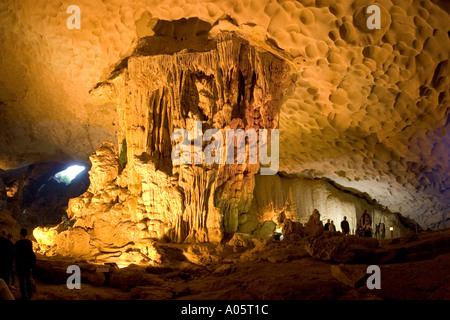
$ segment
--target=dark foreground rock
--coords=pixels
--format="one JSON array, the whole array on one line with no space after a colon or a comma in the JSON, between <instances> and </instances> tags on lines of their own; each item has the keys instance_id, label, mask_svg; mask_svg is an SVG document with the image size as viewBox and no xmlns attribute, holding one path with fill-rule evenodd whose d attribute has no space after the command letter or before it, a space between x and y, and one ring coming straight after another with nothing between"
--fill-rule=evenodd
<instances>
[{"instance_id":1,"label":"dark foreground rock","mask_svg":"<svg viewBox=\"0 0 450 320\"><path fill-rule=\"evenodd\" d=\"M313 258L325 261L350 264L354 263L367 264L377 264L400 263L418 261L435 257L438 255L450 252L450 232L446 231L438 232L431 234L408 235L404 237L395 239L397 241L388 240L380 242L373 238L364 238L352 235L346 236L338 232L326 232L318 237L309 237L305 244L305 250Z\"/></svg>"},{"instance_id":2,"label":"dark foreground rock","mask_svg":"<svg viewBox=\"0 0 450 320\"><path fill-rule=\"evenodd\" d=\"M390 300L421 299L450 299L450 253L438 253L450 249L446 246L450 230L440 232L426 233L398 240L395 244L385 241L379 244L375 240L341 235L335 232L324 232L319 238L303 238L296 234L288 235L284 241L262 240L250 241L246 238L237 238L232 243L218 246L214 249L211 244L181 245L167 244L161 252L165 253L164 260L171 258L171 265L138 266L134 265L119 269L113 268L109 276L97 270L98 266L83 260L72 260L55 257L39 258L35 271L37 290L33 296L33 300L60 299L146 299L169 300L173 299L202 300L246 299L251 300L309 299L364 300L385 299ZM66 285L67 277L67 266L76 264L81 268L81 290L69 290ZM366 283L368 266L374 264L379 265L381 274L381 289L368 289ZM309 245L325 256L344 261L348 254L354 258L353 264L345 263L337 264L333 261L312 258L306 249ZM16 298L21 296L16 288L13 292ZM374 261L389 261L383 264L371 263ZM367 263L359 263L357 259L366 259ZM186 259L185 254L199 257ZM176 255L168 249L178 250ZM398 260L403 255L404 260Z\"/></svg>"},{"instance_id":3,"label":"dark foreground rock","mask_svg":"<svg viewBox=\"0 0 450 320\"><path fill-rule=\"evenodd\" d=\"M324 232L320 237L316 238L310 237L305 244L305 249L311 257L325 261L328 261L340 263L353 263L359 260L363 257L373 251L370 250L378 247L378 243L376 239L370 238L362 238L350 235L349 236L345 236L339 232Z\"/></svg>"},{"instance_id":4,"label":"dark foreground rock","mask_svg":"<svg viewBox=\"0 0 450 320\"><path fill-rule=\"evenodd\" d=\"M339 281L345 284L354 288L361 286L365 282L366 276L366 267L359 265L332 265L331 268L332 275Z\"/></svg>"}]
</instances>

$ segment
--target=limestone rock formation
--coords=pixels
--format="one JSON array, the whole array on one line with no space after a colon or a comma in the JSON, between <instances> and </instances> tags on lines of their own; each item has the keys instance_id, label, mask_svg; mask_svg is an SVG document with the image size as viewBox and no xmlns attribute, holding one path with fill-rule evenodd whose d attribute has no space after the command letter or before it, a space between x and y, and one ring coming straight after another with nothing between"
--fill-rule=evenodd
<instances>
[{"instance_id":1,"label":"limestone rock formation","mask_svg":"<svg viewBox=\"0 0 450 320\"><path fill-rule=\"evenodd\" d=\"M378 260L378 264L382 259L375 254L375 251L379 246L377 239L373 238L366 238L350 235L344 236L341 232L322 231L322 234L318 236L310 236L305 245L305 250L314 258L326 261L329 261L341 263L351 263L365 261L365 262Z\"/></svg>"},{"instance_id":2,"label":"limestone rock formation","mask_svg":"<svg viewBox=\"0 0 450 320\"><path fill-rule=\"evenodd\" d=\"M366 277L365 271L365 266L360 266L346 265L340 264L342 265L331 265L331 272L334 277L341 282L354 288L355 288L363 284Z\"/></svg>"},{"instance_id":3,"label":"limestone rock formation","mask_svg":"<svg viewBox=\"0 0 450 320\"><path fill-rule=\"evenodd\" d=\"M28 162L82 159L91 162L89 191L70 201L68 211L70 227L36 228L34 234L41 251L47 254L73 255L126 264L135 263L160 264L163 258L159 242L194 243L184 257L193 263L208 265L208 247L197 246L198 242L217 243L232 236L235 250L242 246L258 246L251 237L265 239L282 227L287 235L308 235L307 251L316 258L346 263L375 254L378 262L404 258L401 251L377 252L370 241L323 232L323 219L334 219L336 226L346 215L354 234L364 208L371 214L373 230L380 222L393 229L393 238L404 234L415 225L391 212L399 212L417 220L425 227L443 228L450 223L449 136L449 14L433 1L381 1L381 28L369 31L365 23L368 0L238 2L202 1L194 3L170 0L163 3L125 0L120 3L79 0L84 22L80 31L61 27L67 18L65 11L45 0L36 8L32 1L0 3L1 63L0 88L0 169L17 168ZM172 138L178 128L189 132L182 140L195 161L206 151L217 160L226 141L215 136L210 146L198 137L210 128L226 137L226 130L255 130L258 138L263 129L280 129L279 175L261 176L262 163L245 163L221 164L205 162L173 164L173 149L180 141ZM25 223L23 202L46 202L45 197L29 198L35 188L33 166L26 164L13 183L6 183L14 218ZM6 205L0 179L0 209ZM250 148L245 148L245 158L250 156ZM283 259L267 258L274 263Z\"/></svg>"},{"instance_id":4,"label":"limestone rock formation","mask_svg":"<svg viewBox=\"0 0 450 320\"><path fill-rule=\"evenodd\" d=\"M254 175L259 171L259 163L207 164L203 161L203 166L183 163L173 166L171 149L177 142L170 139L175 129L187 129L190 133L187 142L196 143L195 121L202 124L203 130L214 127L226 137L225 129L254 129L258 137L259 129L277 129L279 109L288 86L289 66L276 56L252 46L248 41L230 33L223 33L212 39L205 38L201 40L207 51L196 51L196 46L164 56L153 52L157 37L142 39L135 53L127 61L127 65L108 81L98 85L92 94L95 99L116 104L120 115L118 141L126 145L127 159L125 167L120 169L118 149L113 144L106 141L90 158L92 165L90 172L91 184L88 191L80 197L70 200L68 214L74 226L56 236L57 252L87 254L111 258L132 252L140 256L139 261L156 261L144 251L151 238L176 242L220 242L224 235L238 231L239 215L248 212L253 197ZM269 220L255 226L254 236L266 239L276 228L275 222ZM207 149L205 145L195 153L194 158ZM238 157L239 148L235 148L234 158ZM223 147L228 146L224 138Z\"/></svg>"},{"instance_id":5,"label":"limestone rock formation","mask_svg":"<svg viewBox=\"0 0 450 320\"><path fill-rule=\"evenodd\" d=\"M234 251L238 251L241 248L253 248L255 245L255 240L250 234L246 233L244 233L236 232L227 244L230 246L232 246Z\"/></svg>"},{"instance_id":6,"label":"limestone rock formation","mask_svg":"<svg viewBox=\"0 0 450 320\"><path fill-rule=\"evenodd\" d=\"M79 173L69 184L55 177L56 174L70 166L64 163L52 162L43 162L27 165L17 169L0 171L0 178L4 183L6 194L3 193L3 202L0 200L0 206L9 211L9 215L13 217L21 226L29 229L30 231L37 226L54 226L61 222L63 216L69 200L82 194L88 189L89 183L89 177L86 171ZM81 162L73 161L70 164L89 167L89 165ZM0 199L2 198L2 192L0 192Z\"/></svg>"},{"instance_id":7,"label":"limestone rock formation","mask_svg":"<svg viewBox=\"0 0 450 320\"><path fill-rule=\"evenodd\" d=\"M66 28L67 8L44 0L37 7L33 1L22 1L19 7L14 0L4 0L0 6L0 32L3 36L0 62L3 71L0 77L0 168L5 169L15 168L24 162L48 161L73 157L87 161L89 156L104 141L115 142L117 130L126 136L118 123L131 115L117 113L117 104L105 101L98 104L88 93L96 84L122 68L121 62L126 60L144 37L155 36L162 40L154 42L154 49L167 56L160 61L173 59L173 43L181 44L209 34L231 31L253 41L259 47L283 57L293 66L295 76L290 80L294 88L290 94L285 95L277 122L280 129L280 171L297 176L312 178L327 177L346 187L365 192L393 211L397 211L419 221L424 228L445 227L449 222L449 125L448 117L449 81L449 15L445 1L432 0L416 1L383 1L378 3L381 13L380 30L367 30L365 10L372 2L363 0L321 1L198 1L192 2L173 0L151 2L126 0L119 3L96 0L81 0L77 2L82 12L82 26L79 31ZM197 82L195 89L204 93L199 109L207 108L209 87ZM148 58L142 57L129 64L139 67L149 63ZM209 47L198 41L195 47L208 51ZM135 134L140 136L141 124L136 123Z\"/></svg>"},{"instance_id":8,"label":"limestone rock formation","mask_svg":"<svg viewBox=\"0 0 450 320\"><path fill-rule=\"evenodd\" d=\"M340 223L345 216L349 223L352 235L356 233L359 226L359 221L363 211L367 211L371 217L373 234L381 239L381 234L375 235L376 226L383 222L387 231L385 238L390 237L389 228L393 227L394 237L402 236L411 230L415 231L415 223L408 222L400 215L393 214L389 209L381 205L367 195L359 193L354 190L344 188L324 179L310 179L295 177L287 177L280 174L269 176L255 175L254 195L249 213L240 216L239 228L243 227L247 230L251 227L256 230L258 225L248 223L248 221L259 221L274 220L280 227L285 219L304 224L308 222L312 211L317 208L320 213L320 219L323 223L328 219L333 220L337 230L341 232Z\"/></svg>"},{"instance_id":9,"label":"limestone rock formation","mask_svg":"<svg viewBox=\"0 0 450 320\"><path fill-rule=\"evenodd\" d=\"M119 170L118 154L117 147L113 143L109 142L105 142L89 157L92 165L89 173L90 177L90 186L88 191L95 194L104 188L108 183L117 178Z\"/></svg>"},{"instance_id":10,"label":"limestone rock formation","mask_svg":"<svg viewBox=\"0 0 450 320\"><path fill-rule=\"evenodd\" d=\"M272 221L268 220L270 221L265 221L258 230L254 231L253 234L256 238L261 239L265 239L272 235L273 233L276 229L276 223L273 221Z\"/></svg>"},{"instance_id":11,"label":"limestone rock formation","mask_svg":"<svg viewBox=\"0 0 450 320\"><path fill-rule=\"evenodd\" d=\"M282 232L284 236L288 236L294 234L298 235L303 236L304 232L304 228L301 222L295 222L289 219L285 219L283 222L282 227Z\"/></svg>"},{"instance_id":12,"label":"limestone rock formation","mask_svg":"<svg viewBox=\"0 0 450 320\"><path fill-rule=\"evenodd\" d=\"M326 261L330 261L340 263L353 263L355 259L355 253L349 246L344 236L336 236L338 237L324 238L311 238L306 242L305 246L305 250L314 258Z\"/></svg>"},{"instance_id":13,"label":"limestone rock formation","mask_svg":"<svg viewBox=\"0 0 450 320\"><path fill-rule=\"evenodd\" d=\"M314 209L308 221L305 226L304 233L309 236L314 238L320 236L324 231L324 227L322 222L320 219L320 214L318 210Z\"/></svg>"}]
</instances>

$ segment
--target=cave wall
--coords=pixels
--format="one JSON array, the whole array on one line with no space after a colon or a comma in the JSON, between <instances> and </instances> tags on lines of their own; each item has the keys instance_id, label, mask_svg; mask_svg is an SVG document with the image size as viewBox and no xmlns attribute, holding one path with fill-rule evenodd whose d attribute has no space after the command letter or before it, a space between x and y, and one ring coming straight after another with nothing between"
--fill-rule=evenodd
<instances>
[{"instance_id":1,"label":"cave wall","mask_svg":"<svg viewBox=\"0 0 450 320\"><path fill-rule=\"evenodd\" d=\"M223 233L231 233L237 231L237 215L248 209L252 196L254 174L258 169L258 165L184 165L172 167L171 153L174 142L170 141L174 129L187 129L192 133L194 121L202 121L203 131L209 128L219 129L225 138L225 129L273 129L278 127L278 116L283 94L287 92L288 66L281 60L269 53L254 47L247 41L230 33L224 33L212 40L205 37L194 40L203 44L201 52L177 52L171 55L153 55L145 50L155 42L154 37L141 39L135 56L129 57L127 71L96 89L101 96L105 90L117 92L116 100L112 100L118 107L120 130L118 136L119 141L125 140L127 144L127 165L131 178L128 184L134 194L142 196L148 219L156 223L173 226L166 234L171 240L179 242L191 238L195 241L220 241ZM187 49L192 51L190 41L186 41ZM154 174L158 176L160 183L155 183ZM164 233L161 229L158 234Z\"/></svg>"},{"instance_id":2,"label":"cave wall","mask_svg":"<svg viewBox=\"0 0 450 320\"><path fill-rule=\"evenodd\" d=\"M416 219L425 227L439 228L449 225L450 203L448 175L450 142L448 133L450 129L448 106L449 66L449 15L447 2L440 0L430 1L378 0L382 16L382 29L369 31L364 28L364 9L373 2L369 0L239 1L124 1L81 0L77 2L82 12L81 30L67 29L67 7L73 3L44 0L5 0L0 3L0 63L2 67L0 85L0 168L7 169L36 162L75 157L84 161L105 141L115 141L119 126L117 104L108 102L97 104L88 92L100 81L104 81L137 46L140 38L151 36L166 37L161 41L154 42L153 46L162 53L171 54L174 50L164 51L167 43L219 30L234 31L257 42L260 47L284 56L295 69L294 92L282 106L279 119L281 171L310 178L328 177L342 185L366 192L392 209Z\"/></svg>"},{"instance_id":3,"label":"cave wall","mask_svg":"<svg viewBox=\"0 0 450 320\"><path fill-rule=\"evenodd\" d=\"M228 234L238 231L238 215L249 210L253 196L254 176L260 168L259 163L229 164L190 164L172 165L172 148L177 142L170 139L175 129L187 129L191 134L187 138L191 144L197 139L194 133L194 121L201 121L203 129L215 128L226 137L225 129L254 129L257 135L260 129L275 129L278 125L278 116L284 95L288 90L290 67L284 61L270 53L253 46L247 40L226 31L213 39L203 38L194 41L205 41L202 51L194 51L189 40L184 43L184 49L169 55L151 54L144 49L154 38L143 38L136 52L126 60L126 67L120 70L109 80L98 85L91 93L96 101L116 104L119 117L118 145L126 145L126 164L120 164L120 153L115 143L105 142L91 155L90 186L86 193L70 201L68 215L72 222L71 228L53 235L57 253L80 252L96 257L117 254L121 256L131 246L142 255L140 259L148 259L140 247L152 239L166 240L179 243L202 242L219 242ZM42 245L49 245L44 234L51 234L55 229L43 231L39 229L35 235ZM226 138L221 142L225 150ZM207 144L203 143L202 150L206 150ZM238 149L234 147L234 160ZM246 158L250 151L246 148Z\"/></svg>"},{"instance_id":4,"label":"cave wall","mask_svg":"<svg viewBox=\"0 0 450 320\"><path fill-rule=\"evenodd\" d=\"M371 215L373 234L377 223L384 222L386 229L386 236L390 238L389 228L394 227L394 237L398 237L414 231L402 224L397 215L370 199L338 188L325 179L310 179L290 177L284 177L279 175L267 176L256 175L253 201L249 212L240 217L240 230L251 234L263 223L268 220L275 221L278 225L282 225L283 219L288 219L305 224L308 220L313 210L318 209L321 215L321 219L325 225L327 219L333 220L337 230L341 232L340 223L345 215L350 225L351 233L354 234L359 225L359 220L364 209ZM250 225L251 221L258 221Z\"/></svg>"}]
</instances>

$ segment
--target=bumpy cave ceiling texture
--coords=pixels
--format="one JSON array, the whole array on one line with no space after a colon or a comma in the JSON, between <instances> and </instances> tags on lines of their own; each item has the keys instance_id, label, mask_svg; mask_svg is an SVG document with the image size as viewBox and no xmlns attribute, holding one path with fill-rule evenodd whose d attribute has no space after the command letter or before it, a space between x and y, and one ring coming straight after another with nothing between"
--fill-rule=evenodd
<instances>
[{"instance_id":1,"label":"bumpy cave ceiling texture","mask_svg":"<svg viewBox=\"0 0 450 320\"><path fill-rule=\"evenodd\" d=\"M366 193L377 202L416 220L424 227L449 226L450 212L449 130L449 82L450 24L448 5L445 1L413 0L380 0L375 2L381 9L381 29L367 30L365 8L373 2L368 0L240 1L179 1L97 0L61 1L39 0L2 0L0 6L0 169L10 169L40 161L89 160L89 156L106 140L120 145L119 118L116 102L94 88L119 73L129 56L140 54L136 49L145 37L159 37L150 49L165 54L196 46L196 38L215 37L227 31L282 60L289 71L284 74L285 90L282 96L269 99L281 99L279 113L274 118L274 126L280 128L280 149L279 174L287 177L328 178L344 189L357 193ZM81 8L81 29L68 29L66 23L70 14L66 10L73 3Z\"/></svg>"}]
</instances>

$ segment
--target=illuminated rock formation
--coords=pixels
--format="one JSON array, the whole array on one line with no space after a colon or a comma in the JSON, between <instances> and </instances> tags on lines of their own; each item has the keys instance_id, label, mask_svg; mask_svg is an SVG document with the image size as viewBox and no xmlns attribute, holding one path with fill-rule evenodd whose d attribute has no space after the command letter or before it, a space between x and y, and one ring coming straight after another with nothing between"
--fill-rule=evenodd
<instances>
[{"instance_id":1,"label":"illuminated rock formation","mask_svg":"<svg viewBox=\"0 0 450 320\"><path fill-rule=\"evenodd\" d=\"M250 209L246 216L246 220L252 220L249 215L253 215L256 221L273 220L280 224L286 219L306 224L310 219L311 212L315 209L319 211L320 217L316 219L318 224L328 219L333 220L337 227L337 231L341 231L340 223L345 216L349 222L352 234L356 232L363 210L367 210L372 219L372 227L375 233L377 224L384 223L386 228L393 227L395 232L394 236L400 236L407 232L407 228L396 215L363 194L352 193L348 190L338 188L328 180L315 180L302 178L282 177L278 175L268 176L256 175L254 195ZM387 231L387 237L390 236Z\"/></svg>"},{"instance_id":2,"label":"illuminated rock formation","mask_svg":"<svg viewBox=\"0 0 450 320\"><path fill-rule=\"evenodd\" d=\"M450 210L449 153L449 20L442 1L381 1L381 29L367 31L365 10L372 2L368 0L328 1L156 1L79 1L82 17L81 30L66 29L67 8L47 0L18 2L7 0L0 4L1 64L3 68L0 77L0 169L14 168L24 161L60 160L75 157L87 161L92 153L91 190L70 203L71 230L59 232L62 236L75 231L80 243L88 243L89 252L110 247L108 253L134 251L126 244L150 242L142 239L165 238L177 242L220 241L226 233L238 231L256 234L266 220L281 224L280 216L304 223L314 207L337 224L345 214L354 226L365 207L378 222L383 221L401 234L402 224L388 211L399 212L418 221L422 227L448 227ZM256 128L280 128L280 176L262 177L256 175L260 166L183 166L172 168L170 134L177 128L191 129L195 120L202 120L205 128Z\"/></svg>"},{"instance_id":3,"label":"illuminated rock formation","mask_svg":"<svg viewBox=\"0 0 450 320\"><path fill-rule=\"evenodd\" d=\"M177 142L170 139L175 128L187 129L193 134L193 120L202 121L203 128L214 128L220 130L225 138L227 129L254 129L257 135L260 129L275 129L278 125L278 116L284 95L289 89L289 67L282 59L251 45L248 41L229 33L224 33L213 39L203 38L197 39L207 51L195 51L190 41L185 44L187 50L177 51L170 55L162 55L152 52L153 46L160 38L143 38L137 50L126 62L126 66L108 81L98 85L92 93L96 101L115 104L118 110L120 131L117 138L127 149L127 160L119 174L119 152L112 143L104 143L90 158L92 165L90 172L91 185L87 193L70 201L68 214L74 223L72 228L57 235L63 248L75 232L74 245L83 243L82 247L92 254L96 250L103 253L105 248L112 247L120 251L131 243L135 246L153 239L163 239L175 242L220 242L224 235L238 231L239 214L245 214L249 209L253 198L254 176L259 171L259 163L229 164L182 164L175 167L172 163L172 148ZM255 236L265 238L275 230L275 223L263 220L255 225ZM234 153L234 158L238 158L238 150L234 148ZM194 144L195 136L189 137Z\"/></svg>"}]
</instances>

